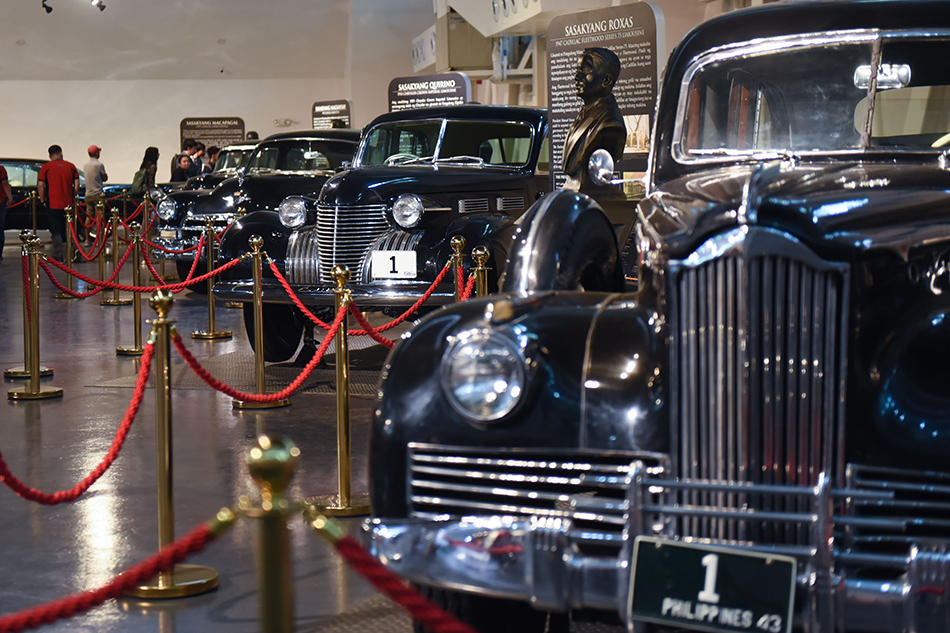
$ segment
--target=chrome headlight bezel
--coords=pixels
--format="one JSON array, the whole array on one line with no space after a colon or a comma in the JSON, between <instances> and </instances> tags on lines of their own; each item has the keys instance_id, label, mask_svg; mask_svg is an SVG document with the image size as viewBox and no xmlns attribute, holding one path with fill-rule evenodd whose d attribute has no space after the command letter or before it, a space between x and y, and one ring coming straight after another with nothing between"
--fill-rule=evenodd
<instances>
[{"instance_id":1,"label":"chrome headlight bezel","mask_svg":"<svg viewBox=\"0 0 950 633\"><path fill-rule=\"evenodd\" d=\"M392 209L392 216L395 223L400 227L404 229L409 229L417 226L423 217L424 209L424 205L420 197L414 194L402 194L394 201Z\"/></svg>"},{"instance_id":2,"label":"chrome headlight bezel","mask_svg":"<svg viewBox=\"0 0 950 633\"><path fill-rule=\"evenodd\" d=\"M309 205L305 199L299 196L287 196L278 206L278 216L280 221L283 226L289 229L297 229L305 224L307 219Z\"/></svg>"},{"instance_id":3,"label":"chrome headlight bezel","mask_svg":"<svg viewBox=\"0 0 950 633\"><path fill-rule=\"evenodd\" d=\"M175 200L166 196L155 207L157 215L163 220L168 221L173 219L177 212L178 206Z\"/></svg>"},{"instance_id":4,"label":"chrome headlight bezel","mask_svg":"<svg viewBox=\"0 0 950 633\"><path fill-rule=\"evenodd\" d=\"M455 412L474 425L481 426L498 423L509 417L519 409L526 398L534 364L525 349L512 337L502 332L484 327L479 327L461 332L455 337L441 359L441 384L445 397Z\"/></svg>"}]
</instances>

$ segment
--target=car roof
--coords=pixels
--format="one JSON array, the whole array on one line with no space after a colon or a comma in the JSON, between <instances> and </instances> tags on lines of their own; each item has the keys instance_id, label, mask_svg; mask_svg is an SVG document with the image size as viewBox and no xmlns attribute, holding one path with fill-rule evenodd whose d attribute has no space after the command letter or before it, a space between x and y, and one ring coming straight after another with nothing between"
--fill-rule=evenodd
<instances>
[{"instance_id":1,"label":"car roof","mask_svg":"<svg viewBox=\"0 0 950 633\"><path fill-rule=\"evenodd\" d=\"M341 129L323 129L321 130L307 130L277 133L268 136L261 141L262 142L285 139L290 139L299 138L358 142L361 134L359 130Z\"/></svg>"},{"instance_id":2,"label":"car roof","mask_svg":"<svg viewBox=\"0 0 950 633\"><path fill-rule=\"evenodd\" d=\"M411 109L392 112L378 116L367 127L371 127L385 122L421 119L447 119L512 120L524 120L536 125L546 120L546 109L498 105L465 104L461 105Z\"/></svg>"},{"instance_id":3,"label":"car roof","mask_svg":"<svg viewBox=\"0 0 950 633\"><path fill-rule=\"evenodd\" d=\"M0 158L0 163L35 163L42 164L50 161L48 159L42 159L20 158Z\"/></svg>"},{"instance_id":4,"label":"car roof","mask_svg":"<svg viewBox=\"0 0 950 633\"><path fill-rule=\"evenodd\" d=\"M231 144L223 147L221 151L238 151L254 149L257 146L258 142L252 142L254 143L249 143Z\"/></svg>"}]
</instances>

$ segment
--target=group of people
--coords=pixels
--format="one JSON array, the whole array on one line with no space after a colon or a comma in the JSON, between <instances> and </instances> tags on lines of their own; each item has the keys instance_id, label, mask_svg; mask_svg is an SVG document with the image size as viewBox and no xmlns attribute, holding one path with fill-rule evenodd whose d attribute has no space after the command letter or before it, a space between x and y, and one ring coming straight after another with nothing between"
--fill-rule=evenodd
<instances>
[{"instance_id":1,"label":"group of people","mask_svg":"<svg viewBox=\"0 0 950 633\"><path fill-rule=\"evenodd\" d=\"M213 170L220 148L213 146L206 148L203 143L190 138L184 140L182 153L176 155L172 162L172 169L170 182L183 182L192 177L209 173Z\"/></svg>"}]
</instances>

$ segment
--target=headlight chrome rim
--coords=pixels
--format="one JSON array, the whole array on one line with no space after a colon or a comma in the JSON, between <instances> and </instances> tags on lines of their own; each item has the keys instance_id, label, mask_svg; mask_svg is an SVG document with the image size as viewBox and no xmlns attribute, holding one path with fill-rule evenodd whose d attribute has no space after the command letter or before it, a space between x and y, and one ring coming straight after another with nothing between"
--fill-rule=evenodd
<instances>
[{"instance_id":1,"label":"headlight chrome rim","mask_svg":"<svg viewBox=\"0 0 950 633\"><path fill-rule=\"evenodd\" d=\"M424 212L424 206L421 199L416 194L402 194L394 201L392 212L395 223L402 228L407 229L417 226L421 220Z\"/></svg>"},{"instance_id":2,"label":"headlight chrome rim","mask_svg":"<svg viewBox=\"0 0 950 633\"><path fill-rule=\"evenodd\" d=\"M460 333L442 357L441 380L444 395L454 410L469 422L477 426L499 424L519 409L527 394L532 364L525 351L515 340L501 332L485 328L477 328Z\"/></svg>"},{"instance_id":3,"label":"headlight chrome rim","mask_svg":"<svg viewBox=\"0 0 950 633\"><path fill-rule=\"evenodd\" d=\"M171 197L166 197L156 205L156 212L162 220L169 221L175 217L177 210L177 204Z\"/></svg>"},{"instance_id":4,"label":"headlight chrome rim","mask_svg":"<svg viewBox=\"0 0 950 633\"><path fill-rule=\"evenodd\" d=\"M295 229L303 226L306 222L308 207L306 200L299 196L290 196L281 201L278 207L278 215L281 222L286 228Z\"/></svg>"}]
</instances>

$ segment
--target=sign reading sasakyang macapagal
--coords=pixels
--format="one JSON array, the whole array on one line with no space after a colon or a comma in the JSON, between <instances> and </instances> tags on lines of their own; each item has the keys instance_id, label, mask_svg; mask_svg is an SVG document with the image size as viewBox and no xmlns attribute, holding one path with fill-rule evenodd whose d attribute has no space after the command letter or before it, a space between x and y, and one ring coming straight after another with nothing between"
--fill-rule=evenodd
<instances>
[{"instance_id":1,"label":"sign reading sasakyang macapagal","mask_svg":"<svg viewBox=\"0 0 950 633\"><path fill-rule=\"evenodd\" d=\"M185 139L191 138L201 142L207 147L215 146L222 148L228 145L245 142L245 124L242 118L236 117L192 117L180 120L180 129L181 141L182 145Z\"/></svg>"},{"instance_id":2,"label":"sign reading sasakyang macapagal","mask_svg":"<svg viewBox=\"0 0 950 633\"><path fill-rule=\"evenodd\" d=\"M471 100L471 86L469 78L461 72L451 72L432 75L404 77L395 78L389 84L389 112L396 112L412 108L437 106L458 105L463 104Z\"/></svg>"},{"instance_id":3,"label":"sign reading sasakyang macapagal","mask_svg":"<svg viewBox=\"0 0 950 633\"><path fill-rule=\"evenodd\" d=\"M658 60L665 58L665 25L661 11L649 3L641 2L602 9L558 16L551 21L548 31L547 48L549 77L548 112L550 121L553 186L560 187L566 179L561 169L563 148L567 132L583 103L576 93L575 75L584 49L594 47L610 49L619 57L622 69L612 90L627 127L627 139L622 159L616 169L625 172L642 172L646 170L646 159L649 148L651 124L658 82Z\"/></svg>"}]
</instances>

